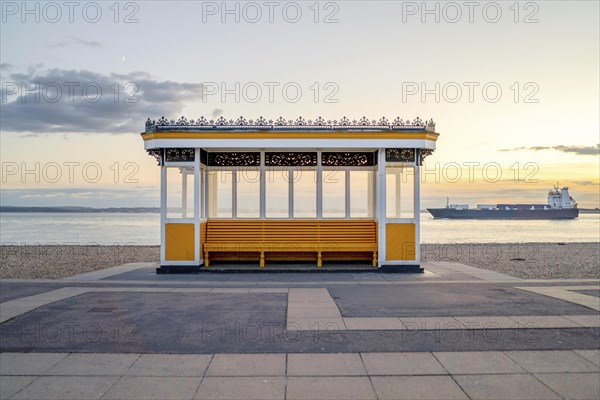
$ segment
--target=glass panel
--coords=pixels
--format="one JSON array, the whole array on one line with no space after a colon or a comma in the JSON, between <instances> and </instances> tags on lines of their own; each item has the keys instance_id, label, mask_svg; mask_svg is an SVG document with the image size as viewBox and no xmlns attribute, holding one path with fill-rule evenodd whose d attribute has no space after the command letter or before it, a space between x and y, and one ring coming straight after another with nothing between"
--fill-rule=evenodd
<instances>
[{"instance_id":1,"label":"glass panel","mask_svg":"<svg viewBox=\"0 0 600 400\"><path fill-rule=\"evenodd\" d=\"M323 218L345 218L346 207L345 200L345 171L337 170L338 171L324 170L322 173L322 189L323 193L322 206L323 210L322 211Z\"/></svg>"},{"instance_id":2,"label":"glass panel","mask_svg":"<svg viewBox=\"0 0 600 400\"><path fill-rule=\"evenodd\" d=\"M414 167L402 167L401 170L401 180L400 201L401 209L400 218L414 218Z\"/></svg>"},{"instance_id":3,"label":"glass panel","mask_svg":"<svg viewBox=\"0 0 600 400\"><path fill-rule=\"evenodd\" d=\"M350 171L350 218L369 218L373 217L373 171Z\"/></svg>"},{"instance_id":4,"label":"glass panel","mask_svg":"<svg viewBox=\"0 0 600 400\"><path fill-rule=\"evenodd\" d=\"M193 170L176 168L167 168L166 180L167 186L167 202L166 206L167 212L167 218L194 218L194 175Z\"/></svg>"},{"instance_id":5,"label":"glass panel","mask_svg":"<svg viewBox=\"0 0 600 400\"><path fill-rule=\"evenodd\" d=\"M209 218L232 218L232 183L233 175L232 171L208 171L208 188Z\"/></svg>"},{"instance_id":6,"label":"glass panel","mask_svg":"<svg viewBox=\"0 0 600 400\"><path fill-rule=\"evenodd\" d=\"M260 170L237 170L237 218L260 218Z\"/></svg>"},{"instance_id":7,"label":"glass panel","mask_svg":"<svg viewBox=\"0 0 600 400\"><path fill-rule=\"evenodd\" d=\"M266 196L265 200L266 214L267 218L289 218L289 171L285 170L267 170L265 182L266 188Z\"/></svg>"},{"instance_id":8,"label":"glass panel","mask_svg":"<svg viewBox=\"0 0 600 400\"><path fill-rule=\"evenodd\" d=\"M414 167L386 167L386 218L414 218Z\"/></svg>"},{"instance_id":9,"label":"glass panel","mask_svg":"<svg viewBox=\"0 0 600 400\"><path fill-rule=\"evenodd\" d=\"M316 171L299 170L301 171L293 171L294 196L293 215L294 218L316 218Z\"/></svg>"}]
</instances>

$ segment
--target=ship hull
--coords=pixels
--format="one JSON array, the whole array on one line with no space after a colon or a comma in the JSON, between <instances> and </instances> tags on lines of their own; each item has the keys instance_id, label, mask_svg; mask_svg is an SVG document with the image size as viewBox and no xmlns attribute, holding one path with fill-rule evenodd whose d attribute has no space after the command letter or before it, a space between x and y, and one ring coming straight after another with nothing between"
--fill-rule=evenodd
<instances>
[{"instance_id":1,"label":"ship hull","mask_svg":"<svg viewBox=\"0 0 600 400\"><path fill-rule=\"evenodd\" d=\"M427 208L435 219L498 219L502 220L506 219L529 220L567 219L574 219L578 217L580 211L576 208L571 209L525 210L491 210L477 209L461 210L449 208Z\"/></svg>"}]
</instances>

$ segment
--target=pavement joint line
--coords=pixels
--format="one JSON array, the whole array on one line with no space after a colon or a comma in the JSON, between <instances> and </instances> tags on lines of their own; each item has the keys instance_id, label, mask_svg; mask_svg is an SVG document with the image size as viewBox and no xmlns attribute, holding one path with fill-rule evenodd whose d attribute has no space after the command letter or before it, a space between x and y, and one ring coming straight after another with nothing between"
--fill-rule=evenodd
<instances>
[{"instance_id":1,"label":"pavement joint line","mask_svg":"<svg viewBox=\"0 0 600 400\"><path fill-rule=\"evenodd\" d=\"M528 287L519 286L514 288L535 293L573 303L592 309L596 311L600 311L600 298L590 295L574 292L572 290L584 290L587 288L589 291L589 286L526 286Z\"/></svg>"},{"instance_id":2,"label":"pavement joint line","mask_svg":"<svg viewBox=\"0 0 600 400\"><path fill-rule=\"evenodd\" d=\"M452 359L440 359L437 355L448 353L449 357L469 358L472 353L475 360L482 359L473 353L487 353L469 351L455 352L418 352L422 354L429 354L441 368L441 372L433 371L419 374L395 373L370 373L363 356L375 357L380 354L390 354L401 359L403 355L414 354L414 352L395 352L391 353L363 352L343 353L349 355L357 355L363 370L350 374L339 366L330 373L322 374L290 375L288 355L301 353L276 353L285 355L285 367L282 372L274 375L257 374L253 375L209 375L208 370L218 354L212 354L205 370L199 375L193 389L186 398L197 398L206 378L219 378L233 382L239 379L280 379L284 389L277 398L285 399L288 394L288 379L296 381L310 379L333 383L336 379L344 381L362 379L362 383L352 388L369 388L370 393L378 394L377 389L381 389L381 381L371 378L395 378L415 382L421 382L428 377L440 379L447 377L452 380L453 386L468 398L473 398L473 392L460 383L470 376L475 377L497 378L500 386L495 386L490 390L502 390L513 384L515 378L532 377L538 384L527 393L530 398L538 398L551 392L560 398L571 397L561 391L553 390L542 378L544 374L567 378L584 376L588 378L587 382L594 382L592 387L587 389L593 392L599 388L593 378L597 377L600 370L600 366L596 365L590 368L591 363L572 350L552 351L537 351L522 350L518 351L502 352L493 351L489 353L502 353L515 365L521 368L520 372L483 372L451 371L446 363ZM85 378L112 378L111 386L98 398L107 398L114 396L118 382L125 380L185 378L181 375L162 376L129 374L133 362L127 370L110 375L47 375L48 369L41 373L33 370L37 367L27 359L33 359L40 354L57 354L55 353L3 353L9 357L15 355L21 359L21 363L32 371L20 371L19 375L0 374L4 377L18 376L23 377L34 377L33 380L9 395L42 399L48 397L45 386L35 383L39 378L45 381L39 383L61 382L66 379ZM345 398L344 393L348 393L348 387L340 386L331 389L337 398ZM537 358L537 362L552 363L555 372L540 372L540 365L535 363ZM78 354L84 364L92 362L94 354L78 353L69 353L65 356ZM145 387L131 388L130 398L138 398L144 393ZM304 355L329 356L335 358L338 353L313 353ZM483 357L488 368L493 362L492 358ZM69 393L70 387L56 389L63 390L65 395ZM242 354L227 354L231 357L242 356ZM126 353L107 353L112 356ZM175 355L185 357L190 354ZM53 392L53 397L61 392ZM139 358L144 354L136 353ZM1 367L0 372L7 370ZM556 364L552 359L559 360ZM57 363L67 358L63 357Z\"/></svg>"},{"instance_id":3,"label":"pavement joint line","mask_svg":"<svg viewBox=\"0 0 600 400\"><path fill-rule=\"evenodd\" d=\"M289 288L288 293L288 300L286 317L288 330L323 330L318 328L341 330L432 330L427 326L427 322L437 323L435 329L455 330L464 329L528 329L563 328L600 327L600 323L596 321L586 322L593 319L594 315L558 315L536 316L466 316L412 317L342 317L337 305L326 288ZM42 306L78 295L91 292L127 292L144 293L158 292L173 293L174 288L150 288L128 287L111 288L93 287L67 287L6 302L0 304L0 323L26 313ZM523 323L524 319L530 317L560 320L559 326L554 326L550 323L545 326L539 326L535 323ZM222 292L217 291L213 293L234 294L260 294L260 288L255 288L254 293L247 289L242 289L238 291L225 290ZM391 328L382 327L382 322L391 322L397 319L402 326L393 324ZM411 320L421 321L417 328L404 322ZM449 318L458 325L455 327L441 322ZM466 326L465 322L474 323L476 327ZM364 327L356 327L356 322L361 322ZM598 298L586 295L580 295L597 300ZM514 324L506 324L506 319L511 320ZM199 293L208 293L200 288ZM562 297L561 300L572 301Z\"/></svg>"}]
</instances>

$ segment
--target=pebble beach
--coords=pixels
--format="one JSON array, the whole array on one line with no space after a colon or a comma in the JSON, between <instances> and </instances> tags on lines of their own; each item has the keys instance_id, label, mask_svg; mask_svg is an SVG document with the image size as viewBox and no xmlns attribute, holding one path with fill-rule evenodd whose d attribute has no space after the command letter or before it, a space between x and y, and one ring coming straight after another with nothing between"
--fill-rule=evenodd
<instances>
[{"instance_id":1,"label":"pebble beach","mask_svg":"<svg viewBox=\"0 0 600 400\"><path fill-rule=\"evenodd\" d=\"M600 243L505 243L503 244L423 244L421 249L423 262L455 262L490 270L525 279L600 279ZM159 246L120 246L18 245L1 245L0 250L0 279L58 279L132 262L157 262L159 258Z\"/></svg>"}]
</instances>

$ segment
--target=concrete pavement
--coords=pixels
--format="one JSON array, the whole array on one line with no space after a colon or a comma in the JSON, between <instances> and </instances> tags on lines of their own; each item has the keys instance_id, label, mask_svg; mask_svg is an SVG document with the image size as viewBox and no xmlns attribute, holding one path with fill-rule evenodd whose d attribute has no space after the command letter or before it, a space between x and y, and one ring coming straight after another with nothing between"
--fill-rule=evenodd
<instances>
[{"instance_id":1,"label":"concrete pavement","mask_svg":"<svg viewBox=\"0 0 600 400\"><path fill-rule=\"evenodd\" d=\"M131 264L57 281L3 280L0 285L0 398L5 399L273 399L420 399L568 399L598 399L600 366L600 282L596 280L523 280L462 265L446 263L426 264L426 274L400 275L371 273L155 275L152 264Z\"/></svg>"}]
</instances>

